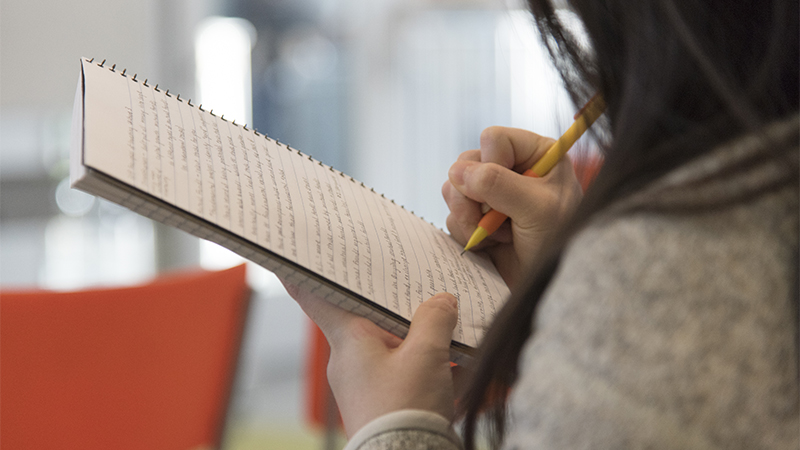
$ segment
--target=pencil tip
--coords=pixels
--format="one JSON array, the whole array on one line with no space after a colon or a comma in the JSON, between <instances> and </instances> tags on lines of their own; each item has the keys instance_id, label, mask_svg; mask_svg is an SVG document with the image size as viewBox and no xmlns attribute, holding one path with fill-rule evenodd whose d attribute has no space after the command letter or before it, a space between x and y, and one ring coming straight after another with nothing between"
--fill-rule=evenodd
<instances>
[{"instance_id":1,"label":"pencil tip","mask_svg":"<svg viewBox=\"0 0 800 450\"><path fill-rule=\"evenodd\" d=\"M482 241L488 236L488 232L482 226L478 226L468 241L464 248L462 254L468 251L474 247Z\"/></svg>"}]
</instances>

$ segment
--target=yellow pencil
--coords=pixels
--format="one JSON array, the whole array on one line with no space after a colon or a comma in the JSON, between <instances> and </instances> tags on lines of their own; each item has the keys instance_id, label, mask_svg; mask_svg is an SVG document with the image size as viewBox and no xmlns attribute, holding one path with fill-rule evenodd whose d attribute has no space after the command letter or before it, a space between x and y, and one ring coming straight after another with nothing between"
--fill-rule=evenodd
<instances>
[{"instance_id":1,"label":"yellow pencil","mask_svg":"<svg viewBox=\"0 0 800 450\"><path fill-rule=\"evenodd\" d=\"M605 108L605 103L600 95L595 95L576 115L576 120L570 127L531 168L524 172L523 175L538 178L546 175L558 162L603 112ZM467 243L462 254L477 245L487 237L497 230L507 218L507 216L495 210L489 210L483 217Z\"/></svg>"}]
</instances>

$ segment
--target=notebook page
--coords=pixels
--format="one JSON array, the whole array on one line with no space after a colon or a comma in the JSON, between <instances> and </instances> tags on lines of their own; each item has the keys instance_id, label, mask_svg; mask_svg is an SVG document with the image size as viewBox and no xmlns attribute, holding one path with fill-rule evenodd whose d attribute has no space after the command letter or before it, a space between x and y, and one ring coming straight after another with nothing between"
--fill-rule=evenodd
<instances>
[{"instance_id":1,"label":"notebook page","mask_svg":"<svg viewBox=\"0 0 800 450\"><path fill-rule=\"evenodd\" d=\"M408 320L421 302L438 292L451 292L459 298L459 321L453 339L475 347L509 291L489 261L471 252L461 256L461 247L445 233L355 180L291 148L232 123L127 76L85 62L85 164L261 246ZM195 234L214 238L204 230Z\"/></svg>"}]
</instances>

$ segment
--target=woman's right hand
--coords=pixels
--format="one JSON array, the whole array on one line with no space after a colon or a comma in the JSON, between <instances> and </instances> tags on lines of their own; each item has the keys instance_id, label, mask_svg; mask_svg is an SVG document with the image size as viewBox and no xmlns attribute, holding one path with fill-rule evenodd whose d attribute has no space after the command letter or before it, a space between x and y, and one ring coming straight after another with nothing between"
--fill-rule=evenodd
<instances>
[{"instance_id":1,"label":"woman's right hand","mask_svg":"<svg viewBox=\"0 0 800 450\"><path fill-rule=\"evenodd\" d=\"M451 213L446 220L450 234L464 246L486 211L486 206L505 214L510 218L498 230L483 241L476 249L486 251L510 288L518 281L520 270L535 258L548 238L571 217L582 198L582 191L569 158L565 157L543 178L534 178L520 175L543 156L555 141L522 129L490 126L481 133L480 149L463 152L449 170L449 178L442 188L442 193Z\"/></svg>"}]
</instances>

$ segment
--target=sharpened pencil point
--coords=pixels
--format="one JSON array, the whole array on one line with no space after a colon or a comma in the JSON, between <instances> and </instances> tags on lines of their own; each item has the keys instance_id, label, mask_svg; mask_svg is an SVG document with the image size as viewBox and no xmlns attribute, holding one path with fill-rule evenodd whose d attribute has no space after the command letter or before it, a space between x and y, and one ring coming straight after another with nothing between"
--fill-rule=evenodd
<instances>
[{"instance_id":1,"label":"sharpened pencil point","mask_svg":"<svg viewBox=\"0 0 800 450\"><path fill-rule=\"evenodd\" d=\"M482 226L478 226L470 238L465 246L464 251L465 252L477 245L486 238L490 234Z\"/></svg>"}]
</instances>

